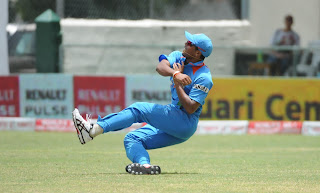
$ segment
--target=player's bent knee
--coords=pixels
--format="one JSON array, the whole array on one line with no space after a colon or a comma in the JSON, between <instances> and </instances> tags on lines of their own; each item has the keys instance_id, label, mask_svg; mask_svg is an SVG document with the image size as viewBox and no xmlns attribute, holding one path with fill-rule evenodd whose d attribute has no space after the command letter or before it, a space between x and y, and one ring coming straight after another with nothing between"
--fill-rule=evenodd
<instances>
[{"instance_id":1,"label":"player's bent knee","mask_svg":"<svg viewBox=\"0 0 320 193\"><path fill-rule=\"evenodd\" d=\"M133 103L133 104L129 106L129 108L142 109L148 109L153 107L157 104L146 102L137 102Z\"/></svg>"},{"instance_id":2,"label":"player's bent knee","mask_svg":"<svg viewBox=\"0 0 320 193\"><path fill-rule=\"evenodd\" d=\"M140 142L139 137L134 134L131 132L129 132L129 134L128 132L124 138L124 145L126 149L126 150L131 148L132 145L136 143L139 143Z\"/></svg>"},{"instance_id":3,"label":"player's bent knee","mask_svg":"<svg viewBox=\"0 0 320 193\"><path fill-rule=\"evenodd\" d=\"M124 138L124 142L132 142L134 140L135 136L131 133L130 132L126 134Z\"/></svg>"},{"instance_id":4,"label":"player's bent knee","mask_svg":"<svg viewBox=\"0 0 320 193\"><path fill-rule=\"evenodd\" d=\"M141 102L136 102L132 104L128 107L135 107L139 106Z\"/></svg>"}]
</instances>

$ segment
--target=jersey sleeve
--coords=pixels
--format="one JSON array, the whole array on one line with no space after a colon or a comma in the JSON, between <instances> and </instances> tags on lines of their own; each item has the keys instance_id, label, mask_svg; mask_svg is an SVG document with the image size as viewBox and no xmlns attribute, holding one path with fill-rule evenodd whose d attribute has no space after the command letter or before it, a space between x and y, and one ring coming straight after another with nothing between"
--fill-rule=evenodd
<instances>
[{"instance_id":1,"label":"jersey sleeve","mask_svg":"<svg viewBox=\"0 0 320 193\"><path fill-rule=\"evenodd\" d=\"M171 67L173 67L173 64L176 63L182 63L180 62L185 60L185 58L180 51L174 51L172 52L168 55L164 55L164 54L159 56L159 62L160 62L164 59L168 60L170 64Z\"/></svg>"},{"instance_id":2,"label":"jersey sleeve","mask_svg":"<svg viewBox=\"0 0 320 193\"><path fill-rule=\"evenodd\" d=\"M202 105L204 105L205 101L206 96L207 98L208 93L212 87L213 86L212 79L211 81L209 77L199 77L199 78L195 80L193 85L189 94L189 97L193 100L201 104Z\"/></svg>"}]
</instances>

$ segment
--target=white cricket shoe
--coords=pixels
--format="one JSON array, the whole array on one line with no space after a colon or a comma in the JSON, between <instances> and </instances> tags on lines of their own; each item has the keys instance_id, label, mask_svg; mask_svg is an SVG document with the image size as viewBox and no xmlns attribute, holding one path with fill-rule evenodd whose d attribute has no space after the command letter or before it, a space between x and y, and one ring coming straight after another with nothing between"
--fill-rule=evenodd
<instances>
[{"instance_id":1,"label":"white cricket shoe","mask_svg":"<svg viewBox=\"0 0 320 193\"><path fill-rule=\"evenodd\" d=\"M93 139L90 135L89 133L91 128L92 128L91 119L90 121L90 116L86 115L86 120L81 116L78 109L76 107L75 109L72 113L74 125L77 131L77 134L81 144L84 144L92 140Z\"/></svg>"}]
</instances>

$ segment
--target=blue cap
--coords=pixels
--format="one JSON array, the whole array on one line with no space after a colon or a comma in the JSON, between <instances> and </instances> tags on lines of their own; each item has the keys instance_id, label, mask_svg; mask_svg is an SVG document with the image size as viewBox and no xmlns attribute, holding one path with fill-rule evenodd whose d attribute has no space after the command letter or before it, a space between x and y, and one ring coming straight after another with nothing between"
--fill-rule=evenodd
<instances>
[{"instance_id":1,"label":"blue cap","mask_svg":"<svg viewBox=\"0 0 320 193\"><path fill-rule=\"evenodd\" d=\"M208 37L204 34L192 34L186 31L185 30L185 35L187 39L188 40L194 44L194 45L198 47L198 48L201 52L204 57L208 57L212 52L213 46L210 38Z\"/></svg>"}]
</instances>

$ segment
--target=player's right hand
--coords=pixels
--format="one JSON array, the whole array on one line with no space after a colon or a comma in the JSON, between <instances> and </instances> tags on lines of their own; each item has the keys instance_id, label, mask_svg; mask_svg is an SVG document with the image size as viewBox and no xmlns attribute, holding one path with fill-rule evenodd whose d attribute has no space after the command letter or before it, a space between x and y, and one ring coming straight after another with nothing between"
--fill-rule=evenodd
<instances>
[{"instance_id":1,"label":"player's right hand","mask_svg":"<svg viewBox=\"0 0 320 193\"><path fill-rule=\"evenodd\" d=\"M174 78L175 81L179 81L177 82L185 86L190 84L192 83L191 79L188 75L180 73L178 74L174 77Z\"/></svg>"}]
</instances>

